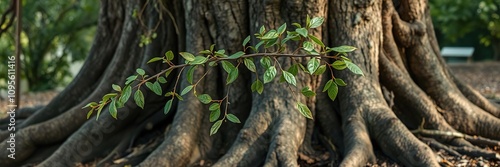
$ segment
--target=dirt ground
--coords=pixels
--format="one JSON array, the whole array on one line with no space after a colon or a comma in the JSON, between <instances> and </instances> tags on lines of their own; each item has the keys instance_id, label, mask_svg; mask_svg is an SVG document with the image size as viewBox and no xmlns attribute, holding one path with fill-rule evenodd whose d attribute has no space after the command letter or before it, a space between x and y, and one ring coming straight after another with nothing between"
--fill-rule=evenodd
<instances>
[{"instance_id":1,"label":"dirt ground","mask_svg":"<svg viewBox=\"0 0 500 167\"><path fill-rule=\"evenodd\" d=\"M500 62L481 62L479 63L457 64L449 64L449 66L454 73L465 82L469 84L486 97L495 102L500 103ZM442 165L447 164L451 166L463 167L468 166L485 166L496 167L500 166L500 161L489 161L482 158L458 157L449 156L441 151L437 151L438 153L443 159ZM47 92L27 93L21 95L21 107L30 107L47 104L59 91L45 91ZM387 158L380 152L376 152L378 159L376 164L369 166L378 167L386 167L388 166L393 167L402 166ZM0 118L6 117L7 105L7 100L0 95ZM309 164L304 166L310 166Z\"/></svg>"}]
</instances>

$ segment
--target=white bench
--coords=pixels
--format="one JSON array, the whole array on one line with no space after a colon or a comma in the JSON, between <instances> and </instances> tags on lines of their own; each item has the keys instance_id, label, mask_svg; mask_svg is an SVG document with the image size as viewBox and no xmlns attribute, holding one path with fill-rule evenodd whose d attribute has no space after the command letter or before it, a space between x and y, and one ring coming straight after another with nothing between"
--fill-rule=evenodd
<instances>
[{"instance_id":1,"label":"white bench","mask_svg":"<svg viewBox=\"0 0 500 167\"><path fill-rule=\"evenodd\" d=\"M472 55L474 51L474 48L472 47L443 47L441 51L441 56L444 57L447 63L451 63L466 62L468 63L472 62Z\"/></svg>"}]
</instances>

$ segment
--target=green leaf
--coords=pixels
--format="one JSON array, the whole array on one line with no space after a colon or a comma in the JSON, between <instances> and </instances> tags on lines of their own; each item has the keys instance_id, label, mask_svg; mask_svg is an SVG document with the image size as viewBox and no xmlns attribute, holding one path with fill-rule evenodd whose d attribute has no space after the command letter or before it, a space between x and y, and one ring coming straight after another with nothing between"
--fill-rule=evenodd
<instances>
[{"instance_id":1,"label":"green leaf","mask_svg":"<svg viewBox=\"0 0 500 167\"><path fill-rule=\"evenodd\" d=\"M220 109L220 104L218 103L212 103L209 108L210 111L214 111L215 110Z\"/></svg>"},{"instance_id":2,"label":"green leaf","mask_svg":"<svg viewBox=\"0 0 500 167\"><path fill-rule=\"evenodd\" d=\"M301 28L302 26L298 23L293 23L291 24L297 27L295 28Z\"/></svg>"},{"instance_id":3,"label":"green leaf","mask_svg":"<svg viewBox=\"0 0 500 167\"><path fill-rule=\"evenodd\" d=\"M97 121L99 117L101 112L104 107L104 105L102 104L98 107L97 111L96 118Z\"/></svg>"},{"instance_id":4,"label":"green leaf","mask_svg":"<svg viewBox=\"0 0 500 167\"><path fill-rule=\"evenodd\" d=\"M188 52L181 52L179 53L185 60L191 62L189 61L193 61L195 60L195 56L192 54Z\"/></svg>"},{"instance_id":5,"label":"green leaf","mask_svg":"<svg viewBox=\"0 0 500 167\"><path fill-rule=\"evenodd\" d=\"M191 66L189 70L187 72L187 79L188 83L193 84L194 71L197 66L195 65L196 66Z\"/></svg>"},{"instance_id":6,"label":"green leaf","mask_svg":"<svg viewBox=\"0 0 500 167\"><path fill-rule=\"evenodd\" d=\"M277 73L275 66L272 66L270 67L265 71L263 81L264 79L264 84L271 82L275 77Z\"/></svg>"},{"instance_id":7,"label":"green leaf","mask_svg":"<svg viewBox=\"0 0 500 167\"><path fill-rule=\"evenodd\" d=\"M260 41L255 47L255 52L257 52L259 48L263 43L264 45L264 41Z\"/></svg>"},{"instance_id":8,"label":"green leaf","mask_svg":"<svg viewBox=\"0 0 500 167\"><path fill-rule=\"evenodd\" d=\"M358 66L351 62L347 61L345 61L346 64L348 69L355 74L363 76L364 75L362 71Z\"/></svg>"},{"instance_id":9,"label":"green leaf","mask_svg":"<svg viewBox=\"0 0 500 167\"><path fill-rule=\"evenodd\" d=\"M277 43L278 39L279 38L273 38L275 39L271 39L266 43L265 48L268 48L275 45Z\"/></svg>"},{"instance_id":10,"label":"green leaf","mask_svg":"<svg viewBox=\"0 0 500 167\"><path fill-rule=\"evenodd\" d=\"M220 116L220 111L221 113L220 109L215 109L217 110L211 110L209 117L210 122L213 122L217 120Z\"/></svg>"},{"instance_id":11,"label":"green leaf","mask_svg":"<svg viewBox=\"0 0 500 167\"><path fill-rule=\"evenodd\" d=\"M178 95L180 94L174 93L175 97L179 99L181 102L183 100L182 96Z\"/></svg>"},{"instance_id":12,"label":"green leaf","mask_svg":"<svg viewBox=\"0 0 500 167\"><path fill-rule=\"evenodd\" d=\"M301 35L301 36L306 37L308 36L308 32L307 29L303 28L298 28L294 31L296 32Z\"/></svg>"},{"instance_id":13,"label":"green leaf","mask_svg":"<svg viewBox=\"0 0 500 167\"><path fill-rule=\"evenodd\" d=\"M199 54L211 55L213 53L209 50L202 50L204 51L200 51Z\"/></svg>"},{"instance_id":14,"label":"green leaf","mask_svg":"<svg viewBox=\"0 0 500 167\"><path fill-rule=\"evenodd\" d=\"M251 88L252 92L257 91L257 93L262 94L263 90L264 86L263 88L263 84L258 78L256 81L252 83Z\"/></svg>"},{"instance_id":15,"label":"green leaf","mask_svg":"<svg viewBox=\"0 0 500 167\"><path fill-rule=\"evenodd\" d=\"M94 108L92 108L87 114L87 119L89 119L92 114L94 110Z\"/></svg>"},{"instance_id":16,"label":"green leaf","mask_svg":"<svg viewBox=\"0 0 500 167\"><path fill-rule=\"evenodd\" d=\"M283 74L281 75L283 75L285 79L288 83L293 85L296 86L296 81L295 76L291 73L286 71L282 71Z\"/></svg>"},{"instance_id":17,"label":"green leaf","mask_svg":"<svg viewBox=\"0 0 500 167\"><path fill-rule=\"evenodd\" d=\"M137 79L138 76L136 75L131 75L133 76L129 76L126 80L125 84L128 85Z\"/></svg>"},{"instance_id":18,"label":"green leaf","mask_svg":"<svg viewBox=\"0 0 500 167\"><path fill-rule=\"evenodd\" d=\"M115 100L112 100L109 106L109 109L108 110L110 114L113 118L117 119L117 109Z\"/></svg>"},{"instance_id":19,"label":"green leaf","mask_svg":"<svg viewBox=\"0 0 500 167\"><path fill-rule=\"evenodd\" d=\"M250 34L249 36L246 37L243 42L242 45L244 47L247 45L251 38Z\"/></svg>"},{"instance_id":20,"label":"green leaf","mask_svg":"<svg viewBox=\"0 0 500 167\"><path fill-rule=\"evenodd\" d=\"M102 99L103 102L105 102L109 100L109 99L117 96L117 93L109 93L105 95L104 95Z\"/></svg>"},{"instance_id":21,"label":"green leaf","mask_svg":"<svg viewBox=\"0 0 500 167\"><path fill-rule=\"evenodd\" d=\"M310 22L310 28L315 28L321 26L321 25L324 21L324 18L322 17L314 17Z\"/></svg>"},{"instance_id":22,"label":"green leaf","mask_svg":"<svg viewBox=\"0 0 500 167\"><path fill-rule=\"evenodd\" d=\"M325 47L324 43L316 37L310 34L307 36L315 43L322 47Z\"/></svg>"},{"instance_id":23,"label":"green leaf","mask_svg":"<svg viewBox=\"0 0 500 167\"><path fill-rule=\"evenodd\" d=\"M340 46L328 49L331 50L332 50L336 52L342 53L346 53L351 52L357 49L356 47L351 46L347 46L343 45L345 46Z\"/></svg>"},{"instance_id":24,"label":"green leaf","mask_svg":"<svg viewBox=\"0 0 500 167\"><path fill-rule=\"evenodd\" d=\"M285 31L287 26L286 23L282 24L278 29L279 30L277 30L279 35L283 34Z\"/></svg>"},{"instance_id":25,"label":"green leaf","mask_svg":"<svg viewBox=\"0 0 500 167\"><path fill-rule=\"evenodd\" d=\"M312 119L313 119L312 114L312 113L308 107L306 105L299 102L298 102L297 106L299 110L300 113L307 118Z\"/></svg>"},{"instance_id":26,"label":"green leaf","mask_svg":"<svg viewBox=\"0 0 500 167\"><path fill-rule=\"evenodd\" d=\"M165 97L174 96L175 93L171 91L169 92L168 92L164 95Z\"/></svg>"},{"instance_id":27,"label":"green leaf","mask_svg":"<svg viewBox=\"0 0 500 167\"><path fill-rule=\"evenodd\" d=\"M266 56L262 58L261 57L260 62L262 67L266 69L268 69L271 65L271 59L268 57Z\"/></svg>"},{"instance_id":28,"label":"green leaf","mask_svg":"<svg viewBox=\"0 0 500 167\"><path fill-rule=\"evenodd\" d=\"M333 83L334 85L334 82L332 78L331 80L327 81L327 82L324 87L322 91L322 92L326 92L331 86Z\"/></svg>"},{"instance_id":29,"label":"green leaf","mask_svg":"<svg viewBox=\"0 0 500 167\"><path fill-rule=\"evenodd\" d=\"M343 80L339 78L335 78L335 83L339 86L346 86L347 85Z\"/></svg>"},{"instance_id":30,"label":"green leaf","mask_svg":"<svg viewBox=\"0 0 500 167\"><path fill-rule=\"evenodd\" d=\"M310 22L311 24L310 17L309 15L306 15L306 28L310 28Z\"/></svg>"},{"instance_id":31,"label":"green leaf","mask_svg":"<svg viewBox=\"0 0 500 167\"><path fill-rule=\"evenodd\" d=\"M316 95L314 91L313 93L312 89L311 91L310 88L306 86L307 87L304 87L301 91L302 94L307 97L312 97Z\"/></svg>"},{"instance_id":32,"label":"green leaf","mask_svg":"<svg viewBox=\"0 0 500 167\"><path fill-rule=\"evenodd\" d=\"M241 123L239 119L233 114L227 114L226 117L228 120L234 123Z\"/></svg>"},{"instance_id":33,"label":"green leaf","mask_svg":"<svg viewBox=\"0 0 500 167\"><path fill-rule=\"evenodd\" d=\"M196 65L203 64L208 61L208 58L207 58L203 56L196 56L194 60L189 63L190 64Z\"/></svg>"},{"instance_id":34,"label":"green leaf","mask_svg":"<svg viewBox=\"0 0 500 167\"><path fill-rule=\"evenodd\" d=\"M211 96L207 94L201 94L203 95L199 95L198 98L200 101L201 102L204 104L209 104L212 100Z\"/></svg>"},{"instance_id":35,"label":"green leaf","mask_svg":"<svg viewBox=\"0 0 500 167\"><path fill-rule=\"evenodd\" d=\"M236 68L233 64L228 61L223 61L225 60L221 61L223 69L229 74L230 74L232 70L233 72Z\"/></svg>"},{"instance_id":36,"label":"green leaf","mask_svg":"<svg viewBox=\"0 0 500 167\"><path fill-rule=\"evenodd\" d=\"M91 108L92 108L98 105L99 104L95 102L91 102L86 105L87 106L82 107L82 109L90 107Z\"/></svg>"},{"instance_id":37,"label":"green leaf","mask_svg":"<svg viewBox=\"0 0 500 167\"><path fill-rule=\"evenodd\" d=\"M125 104L123 103L127 102L131 95L132 89L130 86L125 86L121 95L118 101L119 104Z\"/></svg>"},{"instance_id":38,"label":"green leaf","mask_svg":"<svg viewBox=\"0 0 500 167\"><path fill-rule=\"evenodd\" d=\"M192 90L193 86L194 85L190 85L186 87L182 90L181 94L182 96L186 94Z\"/></svg>"},{"instance_id":39,"label":"green leaf","mask_svg":"<svg viewBox=\"0 0 500 167\"><path fill-rule=\"evenodd\" d=\"M332 67L337 70L345 70L343 69L347 68L346 62L342 60L336 60L336 61L332 63Z\"/></svg>"},{"instance_id":40,"label":"green leaf","mask_svg":"<svg viewBox=\"0 0 500 167\"><path fill-rule=\"evenodd\" d=\"M210 47L210 52L213 52L214 50L215 44L212 44Z\"/></svg>"},{"instance_id":41,"label":"green leaf","mask_svg":"<svg viewBox=\"0 0 500 167\"><path fill-rule=\"evenodd\" d=\"M260 34L264 34L266 29L265 30L264 24L262 27L261 25L259 32Z\"/></svg>"},{"instance_id":42,"label":"green leaf","mask_svg":"<svg viewBox=\"0 0 500 167\"><path fill-rule=\"evenodd\" d=\"M119 85L113 84L112 83L112 88L116 91L120 92L121 91L121 87Z\"/></svg>"},{"instance_id":43,"label":"green leaf","mask_svg":"<svg viewBox=\"0 0 500 167\"><path fill-rule=\"evenodd\" d=\"M167 82L168 81L164 78L166 77L161 76L157 78L157 80L158 82L163 84Z\"/></svg>"},{"instance_id":44,"label":"green leaf","mask_svg":"<svg viewBox=\"0 0 500 167\"><path fill-rule=\"evenodd\" d=\"M147 62L148 63L150 63L162 60L164 59L161 57L154 57Z\"/></svg>"},{"instance_id":45,"label":"green leaf","mask_svg":"<svg viewBox=\"0 0 500 167\"><path fill-rule=\"evenodd\" d=\"M314 48L313 44L308 41L306 41L302 44L304 45L302 46L304 50L309 51L307 52L312 52L310 51L314 50Z\"/></svg>"},{"instance_id":46,"label":"green leaf","mask_svg":"<svg viewBox=\"0 0 500 167\"><path fill-rule=\"evenodd\" d=\"M226 50L222 49L215 52L216 57L217 56L222 57L227 57L226 53L225 55L225 51Z\"/></svg>"},{"instance_id":47,"label":"green leaf","mask_svg":"<svg viewBox=\"0 0 500 167\"><path fill-rule=\"evenodd\" d=\"M140 75L142 76L145 75L145 71L143 69L139 68L135 70L137 71L136 72Z\"/></svg>"},{"instance_id":48,"label":"green leaf","mask_svg":"<svg viewBox=\"0 0 500 167\"><path fill-rule=\"evenodd\" d=\"M287 71L294 75L295 77L298 73L298 64L295 64L291 66Z\"/></svg>"},{"instance_id":49,"label":"green leaf","mask_svg":"<svg viewBox=\"0 0 500 167\"><path fill-rule=\"evenodd\" d=\"M165 54L166 59L170 61L174 59L174 55L172 51L170 50L171 51L167 51Z\"/></svg>"},{"instance_id":50,"label":"green leaf","mask_svg":"<svg viewBox=\"0 0 500 167\"><path fill-rule=\"evenodd\" d=\"M217 132L219 129L222 123L222 120L218 120L220 121L215 122L212 126L210 130L210 136L216 133L217 133Z\"/></svg>"},{"instance_id":51,"label":"green leaf","mask_svg":"<svg viewBox=\"0 0 500 167\"><path fill-rule=\"evenodd\" d=\"M238 76L238 71L240 71L236 68L230 72L227 77L226 82L227 82L226 85L228 85L236 80Z\"/></svg>"},{"instance_id":52,"label":"green leaf","mask_svg":"<svg viewBox=\"0 0 500 167\"><path fill-rule=\"evenodd\" d=\"M141 90L137 90L134 95L134 100L137 105L138 106L142 108L143 110L144 108L144 96Z\"/></svg>"},{"instance_id":53,"label":"green leaf","mask_svg":"<svg viewBox=\"0 0 500 167\"><path fill-rule=\"evenodd\" d=\"M251 71L254 72L256 72L256 67L254 63L252 58L245 58L244 61L245 66Z\"/></svg>"},{"instance_id":54,"label":"green leaf","mask_svg":"<svg viewBox=\"0 0 500 167\"><path fill-rule=\"evenodd\" d=\"M320 65L320 60L315 58L311 58L308 62L307 64L307 68L309 73L312 74L317 70Z\"/></svg>"},{"instance_id":55,"label":"green leaf","mask_svg":"<svg viewBox=\"0 0 500 167\"><path fill-rule=\"evenodd\" d=\"M173 70L174 69L171 69L165 72L165 77L168 77L171 73Z\"/></svg>"},{"instance_id":56,"label":"green leaf","mask_svg":"<svg viewBox=\"0 0 500 167\"><path fill-rule=\"evenodd\" d=\"M336 83L334 83L328 88L328 93L327 91L329 98L333 101L334 101L338 93L338 87Z\"/></svg>"},{"instance_id":57,"label":"green leaf","mask_svg":"<svg viewBox=\"0 0 500 167\"><path fill-rule=\"evenodd\" d=\"M278 38L279 34L275 31L277 30L272 30L268 31L265 35L260 38L263 40L268 40Z\"/></svg>"},{"instance_id":58,"label":"green leaf","mask_svg":"<svg viewBox=\"0 0 500 167\"><path fill-rule=\"evenodd\" d=\"M228 58L232 59L236 59L239 58L245 54L245 52L240 51L238 52L237 52L228 57Z\"/></svg>"},{"instance_id":59,"label":"green leaf","mask_svg":"<svg viewBox=\"0 0 500 167\"><path fill-rule=\"evenodd\" d=\"M326 70L326 65L320 65L317 70L312 74L315 75L319 75L323 74Z\"/></svg>"},{"instance_id":60,"label":"green leaf","mask_svg":"<svg viewBox=\"0 0 500 167\"><path fill-rule=\"evenodd\" d=\"M165 115L168 114L171 109L172 104L173 100L174 99L171 99L167 101L164 107L164 113Z\"/></svg>"},{"instance_id":61,"label":"green leaf","mask_svg":"<svg viewBox=\"0 0 500 167\"><path fill-rule=\"evenodd\" d=\"M153 91L154 89L153 83L149 82L147 82L145 83L146 87L147 87L151 90Z\"/></svg>"},{"instance_id":62,"label":"green leaf","mask_svg":"<svg viewBox=\"0 0 500 167\"><path fill-rule=\"evenodd\" d=\"M157 80L155 83L154 81L153 88L154 89L152 89L154 93L160 96L162 95L162 89L160 84Z\"/></svg>"}]
</instances>

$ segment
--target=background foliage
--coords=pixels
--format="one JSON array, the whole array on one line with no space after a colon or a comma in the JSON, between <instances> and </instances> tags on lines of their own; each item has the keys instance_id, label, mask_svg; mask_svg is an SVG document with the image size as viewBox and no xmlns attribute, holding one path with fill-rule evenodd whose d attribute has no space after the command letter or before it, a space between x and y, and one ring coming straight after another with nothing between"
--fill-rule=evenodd
<instances>
[{"instance_id":1,"label":"background foliage","mask_svg":"<svg viewBox=\"0 0 500 167\"><path fill-rule=\"evenodd\" d=\"M99 9L98 2L89 0L46 0L42 1L22 1L22 29L21 40L22 54L21 59L22 77L27 80L30 91L38 91L52 89L58 86L61 86L68 82L68 78L71 77L69 70L72 63L84 60L92 42L95 31ZM0 62L7 62L7 56L14 55L14 38L15 26L11 26L7 33L2 34L0 42ZM5 11L10 5L10 1L0 1L0 11ZM6 78L7 72L0 73L0 78ZM7 71L6 66L0 66L0 71ZM0 85L0 87L5 87L5 85ZM5 81L0 83L5 84Z\"/></svg>"}]
</instances>

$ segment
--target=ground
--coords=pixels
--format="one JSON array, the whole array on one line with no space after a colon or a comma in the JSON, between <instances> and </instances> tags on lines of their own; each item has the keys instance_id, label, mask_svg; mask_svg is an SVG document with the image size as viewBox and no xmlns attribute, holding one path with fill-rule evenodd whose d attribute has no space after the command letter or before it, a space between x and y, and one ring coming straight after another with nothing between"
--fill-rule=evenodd
<instances>
[{"instance_id":1,"label":"ground","mask_svg":"<svg viewBox=\"0 0 500 167\"><path fill-rule=\"evenodd\" d=\"M473 87L489 99L497 103L500 103L500 62L482 62L478 63L458 64L450 64L449 66L455 74ZM449 156L443 151L437 151L443 160L441 164L443 166L454 166L458 167L473 166L492 166L490 167L500 166L500 161L489 161L482 158L459 157ZM44 92L22 94L21 98L21 107L31 107L44 105L57 94L57 91L48 91ZM401 166L389 159L380 152L376 152L378 160L377 159L377 164L371 165L375 167L396 166ZM6 99L2 96L0 96L0 118L6 117L7 105ZM324 166L329 165L328 162L312 164L308 164L305 162L300 162L301 166ZM201 161L199 166L207 166L208 163ZM500 153L500 148L490 148L493 149ZM81 165L84 166L94 166L91 164Z\"/></svg>"}]
</instances>

